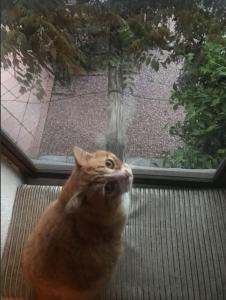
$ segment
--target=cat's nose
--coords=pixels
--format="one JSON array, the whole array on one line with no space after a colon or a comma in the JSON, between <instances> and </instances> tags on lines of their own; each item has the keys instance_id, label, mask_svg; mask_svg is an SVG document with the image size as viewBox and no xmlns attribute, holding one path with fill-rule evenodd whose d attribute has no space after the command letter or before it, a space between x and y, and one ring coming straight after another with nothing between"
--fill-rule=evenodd
<instances>
[{"instance_id":1,"label":"cat's nose","mask_svg":"<svg viewBox=\"0 0 226 300\"><path fill-rule=\"evenodd\" d=\"M133 176L131 167L126 163L124 164L125 166L125 170L131 175L129 176Z\"/></svg>"},{"instance_id":2,"label":"cat's nose","mask_svg":"<svg viewBox=\"0 0 226 300\"><path fill-rule=\"evenodd\" d=\"M127 164L125 164L125 169L124 169L127 176L132 177L133 177L133 174L131 169L129 165Z\"/></svg>"}]
</instances>

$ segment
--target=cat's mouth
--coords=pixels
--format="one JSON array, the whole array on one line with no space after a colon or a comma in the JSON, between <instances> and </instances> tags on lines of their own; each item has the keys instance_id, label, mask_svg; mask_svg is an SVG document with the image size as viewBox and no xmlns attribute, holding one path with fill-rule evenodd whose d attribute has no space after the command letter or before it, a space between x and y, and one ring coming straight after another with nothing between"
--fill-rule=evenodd
<instances>
[{"instance_id":1,"label":"cat's mouth","mask_svg":"<svg viewBox=\"0 0 226 300\"><path fill-rule=\"evenodd\" d=\"M126 166L124 167L120 170L110 174L107 174L104 176L108 178L108 183L106 183L105 188L106 193L113 193L116 189L117 186L120 193L128 192L130 189L132 185L133 177L132 171L128 165L124 165Z\"/></svg>"},{"instance_id":2,"label":"cat's mouth","mask_svg":"<svg viewBox=\"0 0 226 300\"><path fill-rule=\"evenodd\" d=\"M105 193L109 194L112 194L114 192L115 188L115 182L110 182L106 183L104 188L105 192Z\"/></svg>"},{"instance_id":3,"label":"cat's mouth","mask_svg":"<svg viewBox=\"0 0 226 300\"><path fill-rule=\"evenodd\" d=\"M120 193L128 192L130 189L132 185L132 182L133 178L131 174L127 172L123 173L125 174L121 174L121 176L116 178L112 178L106 183L104 188L105 192L105 193L110 195L118 191Z\"/></svg>"},{"instance_id":4,"label":"cat's mouth","mask_svg":"<svg viewBox=\"0 0 226 300\"><path fill-rule=\"evenodd\" d=\"M128 172L128 170L124 170L123 174L119 177L118 182L120 190L122 193L127 192L129 191L132 185L133 178L132 173Z\"/></svg>"},{"instance_id":5,"label":"cat's mouth","mask_svg":"<svg viewBox=\"0 0 226 300\"><path fill-rule=\"evenodd\" d=\"M128 192L130 189L132 185L132 181L131 177L126 177L122 179L119 184L120 186L121 192Z\"/></svg>"}]
</instances>

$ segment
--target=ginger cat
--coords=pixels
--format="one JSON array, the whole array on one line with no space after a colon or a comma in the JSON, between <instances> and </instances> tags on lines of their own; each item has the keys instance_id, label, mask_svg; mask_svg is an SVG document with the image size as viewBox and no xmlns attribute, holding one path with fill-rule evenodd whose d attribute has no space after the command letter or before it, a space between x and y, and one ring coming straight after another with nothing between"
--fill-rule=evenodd
<instances>
[{"instance_id":1,"label":"ginger cat","mask_svg":"<svg viewBox=\"0 0 226 300\"><path fill-rule=\"evenodd\" d=\"M94 153L88 153L77 147L74 147L74 154L76 165L71 175L63 187L58 199L52 202L45 210L25 246L23 256L23 267L25 278L33 288L38 300L87 300L96 299L100 296L101 292L111 278L122 250L122 233L129 206L128 192L131 188L133 175L130 167L118 159L114 154L103 151L98 151Z\"/></svg>"}]
</instances>

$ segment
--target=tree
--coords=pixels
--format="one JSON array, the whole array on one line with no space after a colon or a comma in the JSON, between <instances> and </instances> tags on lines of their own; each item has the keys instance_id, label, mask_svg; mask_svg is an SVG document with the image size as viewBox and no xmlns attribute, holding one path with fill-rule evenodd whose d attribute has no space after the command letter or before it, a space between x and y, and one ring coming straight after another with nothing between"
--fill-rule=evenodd
<instances>
[{"instance_id":1,"label":"tree","mask_svg":"<svg viewBox=\"0 0 226 300\"><path fill-rule=\"evenodd\" d=\"M219 43L207 41L203 46L199 56L195 55L191 53L185 56L185 64L183 76L180 78L180 82L176 85L172 98L172 102L176 110L180 106L185 107L185 119L183 123L179 122L171 128L171 133L181 138L184 144L174 151L173 155L168 155L165 161L165 165L169 167L196 168L217 168L222 159L226 157L226 38L222 38L222 44Z\"/></svg>"},{"instance_id":2,"label":"tree","mask_svg":"<svg viewBox=\"0 0 226 300\"><path fill-rule=\"evenodd\" d=\"M71 75L81 71L85 58L82 52L76 45L73 38L75 24L71 13L66 7L64 1L58 0L52 1L22 0L17 1L15 5L10 1L3 6L3 13L1 31L2 42L1 49L1 63L4 68L10 67L12 64L17 74L17 79L21 85L21 91L25 91L28 88L34 85L39 85L40 98L44 92L41 88L40 76L42 68L46 68L51 72L55 74L58 66L65 70ZM25 74L21 65L26 68Z\"/></svg>"}]
</instances>

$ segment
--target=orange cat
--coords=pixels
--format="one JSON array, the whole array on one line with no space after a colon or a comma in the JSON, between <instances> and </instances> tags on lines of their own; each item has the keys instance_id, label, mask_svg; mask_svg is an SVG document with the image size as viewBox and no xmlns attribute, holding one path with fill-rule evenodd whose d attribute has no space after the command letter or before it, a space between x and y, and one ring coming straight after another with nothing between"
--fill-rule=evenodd
<instances>
[{"instance_id":1,"label":"orange cat","mask_svg":"<svg viewBox=\"0 0 226 300\"><path fill-rule=\"evenodd\" d=\"M25 278L35 290L38 300L90 300L98 296L111 278L122 249L122 232L129 206L128 192L132 184L132 172L129 166L120 161L114 154L108 152L100 151L93 153L88 153L75 146L74 152L76 167L64 186L58 199L50 204L44 212L26 244L24 249L23 266Z\"/></svg>"}]
</instances>

